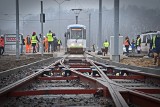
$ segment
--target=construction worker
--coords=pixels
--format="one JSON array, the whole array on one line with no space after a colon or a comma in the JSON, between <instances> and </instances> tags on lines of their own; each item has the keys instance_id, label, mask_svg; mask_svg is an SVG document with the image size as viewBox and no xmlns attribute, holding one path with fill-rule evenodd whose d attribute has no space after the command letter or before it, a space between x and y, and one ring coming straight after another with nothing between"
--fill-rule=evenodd
<instances>
[{"instance_id":1,"label":"construction worker","mask_svg":"<svg viewBox=\"0 0 160 107\"><path fill-rule=\"evenodd\" d=\"M31 40L30 35L27 35L27 37L25 39L26 52L26 53L30 53L31 51Z\"/></svg>"},{"instance_id":2,"label":"construction worker","mask_svg":"<svg viewBox=\"0 0 160 107\"><path fill-rule=\"evenodd\" d=\"M36 32L33 32L31 39L31 41L33 48L33 53L36 53L36 46L37 42L39 42L37 35L36 37Z\"/></svg>"},{"instance_id":3,"label":"construction worker","mask_svg":"<svg viewBox=\"0 0 160 107\"><path fill-rule=\"evenodd\" d=\"M44 38L44 42L45 46L44 44L45 50L45 52L48 52L48 38L46 37Z\"/></svg>"},{"instance_id":4,"label":"construction worker","mask_svg":"<svg viewBox=\"0 0 160 107\"><path fill-rule=\"evenodd\" d=\"M137 53L140 54L141 50L141 40L140 35L137 35L136 44Z\"/></svg>"},{"instance_id":5,"label":"construction worker","mask_svg":"<svg viewBox=\"0 0 160 107\"><path fill-rule=\"evenodd\" d=\"M153 36L152 41L150 47L150 49L152 49L154 56L154 65L156 65L157 61L157 57L158 59L158 66L160 66L160 30L159 32L158 30L157 35Z\"/></svg>"},{"instance_id":6,"label":"construction worker","mask_svg":"<svg viewBox=\"0 0 160 107\"><path fill-rule=\"evenodd\" d=\"M95 51L95 44L92 45L93 51L94 53Z\"/></svg>"},{"instance_id":7,"label":"construction worker","mask_svg":"<svg viewBox=\"0 0 160 107\"><path fill-rule=\"evenodd\" d=\"M3 55L4 51L4 44L5 44L4 40L4 36L2 34L0 37L0 55Z\"/></svg>"},{"instance_id":8,"label":"construction worker","mask_svg":"<svg viewBox=\"0 0 160 107\"><path fill-rule=\"evenodd\" d=\"M105 54L109 53L108 52L109 42L107 40L103 43L104 49L104 53L103 51L104 55L105 57Z\"/></svg>"},{"instance_id":9,"label":"construction worker","mask_svg":"<svg viewBox=\"0 0 160 107\"><path fill-rule=\"evenodd\" d=\"M60 47L62 44L61 40L59 38L57 42L58 42L58 51L60 51Z\"/></svg>"},{"instance_id":10,"label":"construction worker","mask_svg":"<svg viewBox=\"0 0 160 107\"><path fill-rule=\"evenodd\" d=\"M51 52L53 52L53 35L50 29L48 34L47 32L48 44L48 52L50 52L50 46L51 48Z\"/></svg>"},{"instance_id":11,"label":"construction worker","mask_svg":"<svg viewBox=\"0 0 160 107\"><path fill-rule=\"evenodd\" d=\"M135 43L134 39L132 39L131 46L132 50L132 54L136 53L135 52Z\"/></svg>"},{"instance_id":12,"label":"construction worker","mask_svg":"<svg viewBox=\"0 0 160 107\"><path fill-rule=\"evenodd\" d=\"M53 44L54 51L57 51L58 41L56 37L54 37Z\"/></svg>"},{"instance_id":13,"label":"construction worker","mask_svg":"<svg viewBox=\"0 0 160 107\"><path fill-rule=\"evenodd\" d=\"M24 40L23 35L21 35L21 43L22 41L21 46L21 54L23 54L23 45L25 45L25 38Z\"/></svg>"},{"instance_id":14,"label":"construction worker","mask_svg":"<svg viewBox=\"0 0 160 107\"><path fill-rule=\"evenodd\" d=\"M124 44L124 45L126 49L126 54L128 57L129 53L129 46L131 46L128 35L125 39Z\"/></svg>"}]
</instances>

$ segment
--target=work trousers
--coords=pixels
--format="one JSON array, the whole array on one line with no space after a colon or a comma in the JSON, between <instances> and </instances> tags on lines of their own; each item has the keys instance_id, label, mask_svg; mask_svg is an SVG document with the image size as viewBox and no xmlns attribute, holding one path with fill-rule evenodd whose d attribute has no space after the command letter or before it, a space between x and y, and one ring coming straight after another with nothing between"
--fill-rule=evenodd
<instances>
[{"instance_id":1,"label":"work trousers","mask_svg":"<svg viewBox=\"0 0 160 107\"><path fill-rule=\"evenodd\" d=\"M60 51L60 44L58 44L58 45L57 48L58 46L58 51Z\"/></svg>"},{"instance_id":2,"label":"work trousers","mask_svg":"<svg viewBox=\"0 0 160 107\"><path fill-rule=\"evenodd\" d=\"M108 52L108 47L105 47L104 50L102 50L104 57Z\"/></svg>"},{"instance_id":3,"label":"work trousers","mask_svg":"<svg viewBox=\"0 0 160 107\"><path fill-rule=\"evenodd\" d=\"M33 53L36 53L36 43L32 43L33 49Z\"/></svg>"},{"instance_id":4,"label":"work trousers","mask_svg":"<svg viewBox=\"0 0 160 107\"><path fill-rule=\"evenodd\" d=\"M26 53L30 53L31 49L30 50L30 45L28 43L26 46Z\"/></svg>"},{"instance_id":5,"label":"work trousers","mask_svg":"<svg viewBox=\"0 0 160 107\"><path fill-rule=\"evenodd\" d=\"M4 51L4 47L0 47L0 55L3 55Z\"/></svg>"},{"instance_id":6,"label":"work trousers","mask_svg":"<svg viewBox=\"0 0 160 107\"><path fill-rule=\"evenodd\" d=\"M51 48L51 52L53 52L53 48L54 50L53 45L53 41L48 41L48 52L50 52L50 48Z\"/></svg>"},{"instance_id":7,"label":"work trousers","mask_svg":"<svg viewBox=\"0 0 160 107\"><path fill-rule=\"evenodd\" d=\"M129 53L129 45L125 45L126 51L126 55L130 54Z\"/></svg>"},{"instance_id":8,"label":"work trousers","mask_svg":"<svg viewBox=\"0 0 160 107\"><path fill-rule=\"evenodd\" d=\"M160 52L156 53L155 51L154 54L154 63L156 66L157 60L158 58L158 66L160 66Z\"/></svg>"},{"instance_id":9,"label":"work trousers","mask_svg":"<svg viewBox=\"0 0 160 107\"><path fill-rule=\"evenodd\" d=\"M43 47L45 47L44 51L47 52L48 52L49 47L48 49L48 43L45 42L45 46Z\"/></svg>"}]
</instances>

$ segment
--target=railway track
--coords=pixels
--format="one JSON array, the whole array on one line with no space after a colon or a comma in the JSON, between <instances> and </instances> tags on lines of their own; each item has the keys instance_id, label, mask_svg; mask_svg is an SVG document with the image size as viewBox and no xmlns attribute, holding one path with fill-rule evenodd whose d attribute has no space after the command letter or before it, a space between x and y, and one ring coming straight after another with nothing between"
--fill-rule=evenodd
<instances>
[{"instance_id":1,"label":"railway track","mask_svg":"<svg viewBox=\"0 0 160 107\"><path fill-rule=\"evenodd\" d=\"M51 64L47 66L41 67L41 69L37 69L34 73L27 76L6 86L5 86L0 89L1 103L5 106L20 106L18 105L27 106L95 106L95 107L99 106L122 107L159 107L160 103L160 76L146 73L139 72L138 70L134 70L125 68L120 68L115 66L102 63L93 60L85 54L86 55L67 55Z\"/></svg>"}]
</instances>

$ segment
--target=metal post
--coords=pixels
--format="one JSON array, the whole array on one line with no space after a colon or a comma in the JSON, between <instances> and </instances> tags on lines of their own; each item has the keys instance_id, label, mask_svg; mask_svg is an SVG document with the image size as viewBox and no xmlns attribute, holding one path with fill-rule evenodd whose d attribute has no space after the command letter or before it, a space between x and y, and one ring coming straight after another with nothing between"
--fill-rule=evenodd
<instances>
[{"instance_id":1,"label":"metal post","mask_svg":"<svg viewBox=\"0 0 160 107\"><path fill-rule=\"evenodd\" d=\"M43 1L41 1L41 56L43 56L44 47L43 46Z\"/></svg>"},{"instance_id":2,"label":"metal post","mask_svg":"<svg viewBox=\"0 0 160 107\"><path fill-rule=\"evenodd\" d=\"M58 36L60 36L60 5L62 4L59 4L59 19L58 32Z\"/></svg>"},{"instance_id":3,"label":"metal post","mask_svg":"<svg viewBox=\"0 0 160 107\"><path fill-rule=\"evenodd\" d=\"M65 52L67 52L67 42L68 36L68 32L65 32L65 36L64 34L65 38Z\"/></svg>"},{"instance_id":4,"label":"metal post","mask_svg":"<svg viewBox=\"0 0 160 107\"><path fill-rule=\"evenodd\" d=\"M76 24L78 24L78 16L76 16Z\"/></svg>"},{"instance_id":5,"label":"metal post","mask_svg":"<svg viewBox=\"0 0 160 107\"><path fill-rule=\"evenodd\" d=\"M90 50L90 46L91 46L90 42L91 32L91 13L89 13L89 52Z\"/></svg>"},{"instance_id":6,"label":"metal post","mask_svg":"<svg viewBox=\"0 0 160 107\"><path fill-rule=\"evenodd\" d=\"M23 18L23 36L24 34L24 16Z\"/></svg>"},{"instance_id":7,"label":"metal post","mask_svg":"<svg viewBox=\"0 0 160 107\"><path fill-rule=\"evenodd\" d=\"M102 54L101 50L102 42L102 0L99 0L99 25L98 38L98 54Z\"/></svg>"},{"instance_id":8,"label":"metal post","mask_svg":"<svg viewBox=\"0 0 160 107\"><path fill-rule=\"evenodd\" d=\"M19 0L16 0L16 59L19 59Z\"/></svg>"},{"instance_id":9,"label":"metal post","mask_svg":"<svg viewBox=\"0 0 160 107\"><path fill-rule=\"evenodd\" d=\"M82 10L83 9L72 9L71 8L72 12L73 10L76 15L76 24L78 24L78 16Z\"/></svg>"},{"instance_id":10,"label":"metal post","mask_svg":"<svg viewBox=\"0 0 160 107\"><path fill-rule=\"evenodd\" d=\"M112 55L112 60L118 62L120 61L119 48L119 0L114 0L114 55Z\"/></svg>"}]
</instances>

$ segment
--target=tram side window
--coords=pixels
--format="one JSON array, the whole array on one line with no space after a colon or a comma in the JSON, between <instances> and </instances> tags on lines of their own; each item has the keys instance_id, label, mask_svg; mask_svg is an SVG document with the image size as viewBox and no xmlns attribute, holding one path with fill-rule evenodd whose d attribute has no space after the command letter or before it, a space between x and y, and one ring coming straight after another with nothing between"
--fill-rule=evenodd
<instances>
[{"instance_id":1,"label":"tram side window","mask_svg":"<svg viewBox=\"0 0 160 107\"><path fill-rule=\"evenodd\" d=\"M143 35L142 43L146 43L146 39L147 35Z\"/></svg>"},{"instance_id":2,"label":"tram side window","mask_svg":"<svg viewBox=\"0 0 160 107\"><path fill-rule=\"evenodd\" d=\"M86 29L84 29L83 32L83 39L86 39Z\"/></svg>"},{"instance_id":3,"label":"tram side window","mask_svg":"<svg viewBox=\"0 0 160 107\"><path fill-rule=\"evenodd\" d=\"M147 39L146 43L150 43L151 41L151 36L149 35L147 35L147 37L146 41Z\"/></svg>"}]
</instances>

